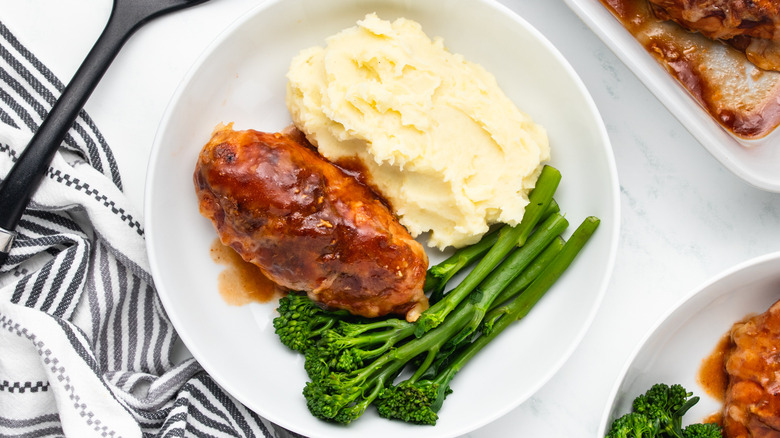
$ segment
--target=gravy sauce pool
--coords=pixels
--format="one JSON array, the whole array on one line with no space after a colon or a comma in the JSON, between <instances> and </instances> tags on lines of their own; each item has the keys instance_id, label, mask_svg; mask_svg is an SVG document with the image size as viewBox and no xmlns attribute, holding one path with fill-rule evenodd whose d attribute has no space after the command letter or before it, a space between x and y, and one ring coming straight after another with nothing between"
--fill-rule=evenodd
<instances>
[{"instance_id":1,"label":"gravy sauce pool","mask_svg":"<svg viewBox=\"0 0 780 438\"><path fill-rule=\"evenodd\" d=\"M600 0L645 49L673 76L720 125L737 136L746 139L756 139L766 136L780 124L780 72L763 70L750 63L743 53L725 44L711 40L699 34L690 32L670 21L662 21L657 18L646 0Z\"/></svg>"},{"instance_id":2,"label":"gravy sauce pool","mask_svg":"<svg viewBox=\"0 0 780 438\"><path fill-rule=\"evenodd\" d=\"M210 250L211 258L217 263L227 267L218 276L218 289L221 296L226 303L230 305L240 306L254 302L263 303L269 302L283 294L279 287L264 275L258 267L245 261L231 248L222 244L217 237L212 244Z\"/></svg>"},{"instance_id":3,"label":"gravy sauce pool","mask_svg":"<svg viewBox=\"0 0 780 438\"><path fill-rule=\"evenodd\" d=\"M697 375L697 381L700 386L706 393L720 402L724 404L728 380L724 362L726 353L730 345L730 334L726 333L721 338L711 354L703 360ZM702 420L703 423L713 422L722 426L723 422L722 412L719 411L710 415Z\"/></svg>"},{"instance_id":4,"label":"gravy sauce pool","mask_svg":"<svg viewBox=\"0 0 780 438\"><path fill-rule=\"evenodd\" d=\"M697 382L704 391L723 405L725 403L729 380L725 365L726 356L730 349L734 348L734 344L731 337L733 328L744 323L756 315L754 314L749 314L732 325L732 329L725 333L720 339L713 350L707 357L703 359L697 374ZM723 410L713 413L700 421L705 423L713 422L723 427Z\"/></svg>"}]
</instances>

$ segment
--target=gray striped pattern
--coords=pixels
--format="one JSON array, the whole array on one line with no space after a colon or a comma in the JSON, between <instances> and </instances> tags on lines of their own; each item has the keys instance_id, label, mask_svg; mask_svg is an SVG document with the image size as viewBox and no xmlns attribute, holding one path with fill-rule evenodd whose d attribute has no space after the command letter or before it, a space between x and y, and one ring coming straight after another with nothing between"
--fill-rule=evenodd
<instances>
[{"instance_id":1,"label":"gray striped pattern","mask_svg":"<svg viewBox=\"0 0 780 438\"><path fill-rule=\"evenodd\" d=\"M60 424L60 417L56 414L50 414L22 420L4 418L2 413L0 413L0 436L46 437L61 436L65 436Z\"/></svg>"},{"instance_id":2,"label":"gray striped pattern","mask_svg":"<svg viewBox=\"0 0 780 438\"><path fill-rule=\"evenodd\" d=\"M123 431L110 429L83 400L79 392L82 384L71 384L74 368L91 370L114 400L105 401L128 413L137 421L145 436L199 436L284 437L292 435L262 419L225 393L192 358L178 365L170 359L177 336L158 299L149 273L112 243L112 239L143 239L143 230L140 223L123 209L126 199L111 199L99 187L110 184L121 190L122 184L113 153L89 116L83 110L61 148L70 164L84 162L100 173L105 181L86 181L61 169L50 169L48 177L69 190L81 191L90 200L111 212L127 226L123 236L102 236L85 215L83 206L69 205L58 207L30 205L17 229L19 234L8 261L0 270L0 300L37 311L54 321L78 361L78 367L52 352L33 329L0 313L0 330L13 334L39 354L41 365L68 389L68 396L97 436L121 436ZM65 86L0 22L0 123L10 128L33 133ZM0 436L64 436L61 418L44 374L31 369L28 379L5 380L0 359L0 401ZM3 403L34 406L26 418L8 417ZM17 146L0 143L0 160L15 161L18 154ZM40 390L19 390L34 387Z\"/></svg>"},{"instance_id":3,"label":"gray striped pattern","mask_svg":"<svg viewBox=\"0 0 780 438\"><path fill-rule=\"evenodd\" d=\"M0 79L4 83L0 98L4 105L0 111L9 120L6 124L16 127L25 127L31 132L35 131L65 86L53 73L16 39L9 29L0 23L0 36L2 40L0 55L5 63L0 70ZM93 167L106 175L121 189L121 180L113 154L95 125L83 109L76 122L64 141L64 147L76 152Z\"/></svg>"}]
</instances>

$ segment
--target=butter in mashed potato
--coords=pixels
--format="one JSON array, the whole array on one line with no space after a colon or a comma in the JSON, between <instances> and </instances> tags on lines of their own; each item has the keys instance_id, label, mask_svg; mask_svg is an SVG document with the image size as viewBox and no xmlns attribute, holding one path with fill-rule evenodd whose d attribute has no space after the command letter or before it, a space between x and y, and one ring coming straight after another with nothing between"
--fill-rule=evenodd
<instances>
[{"instance_id":1,"label":"butter in mashed potato","mask_svg":"<svg viewBox=\"0 0 780 438\"><path fill-rule=\"evenodd\" d=\"M328 38L326 47L315 47L303 50L293 59L288 73L287 104L294 123L325 158L334 161L356 158L365 166L371 182L390 203L402 223L414 237L430 231L428 245L442 249L448 246L460 247L478 241L491 224L499 222L514 225L520 221L543 162L549 160L550 152L546 131L518 109L499 88L494 77L482 67L446 50L441 39L430 40L416 22L402 18L390 22L370 13L356 25Z\"/></svg>"}]
</instances>

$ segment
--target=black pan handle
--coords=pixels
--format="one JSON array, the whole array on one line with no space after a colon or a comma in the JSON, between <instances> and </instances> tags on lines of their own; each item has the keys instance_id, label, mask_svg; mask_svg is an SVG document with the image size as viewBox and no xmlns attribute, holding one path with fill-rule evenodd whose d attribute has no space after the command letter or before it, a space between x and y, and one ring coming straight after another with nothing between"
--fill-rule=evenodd
<instances>
[{"instance_id":1,"label":"black pan handle","mask_svg":"<svg viewBox=\"0 0 780 438\"><path fill-rule=\"evenodd\" d=\"M26 207L48 169L55 154L89 97L128 38L140 27L151 19L168 12L181 9L207 0L114 0L112 11L105 28L79 68L30 141L19 157L7 176L0 184L0 266L5 263L15 236L14 230Z\"/></svg>"}]
</instances>

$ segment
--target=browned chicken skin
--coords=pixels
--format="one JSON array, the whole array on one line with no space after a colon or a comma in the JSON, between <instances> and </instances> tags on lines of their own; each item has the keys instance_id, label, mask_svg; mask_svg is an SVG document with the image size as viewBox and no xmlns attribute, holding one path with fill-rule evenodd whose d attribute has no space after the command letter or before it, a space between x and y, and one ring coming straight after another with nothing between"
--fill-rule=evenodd
<instances>
[{"instance_id":1,"label":"browned chicken skin","mask_svg":"<svg viewBox=\"0 0 780 438\"><path fill-rule=\"evenodd\" d=\"M231 126L219 125L201 152L194 175L194 181L201 213L212 221L222 242L236 250L245 260L259 266L270 279L285 288L306 292L311 298L327 307L347 310L354 314L369 317L398 313L413 321L429 305L422 289L428 263L424 250L395 219L390 211L372 191L317 154L299 133L265 133L252 130L234 131Z\"/></svg>"},{"instance_id":2,"label":"browned chicken skin","mask_svg":"<svg viewBox=\"0 0 780 438\"><path fill-rule=\"evenodd\" d=\"M663 19L672 19L688 29L698 31L710 38L728 40L739 36L743 36L780 41L780 3L776 0L648 0L656 7L656 11Z\"/></svg>"},{"instance_id":3,"label":"browned chicken skin","mask_svg":"<svg viewBox=\"0 0 780 438\"><path fill-rule=\"evenodd\" d=\"M649 0L657 16L662 19L671 19L687 29L699 32L712 39L723 40L745 53L749 60L761 68L780 71L780 0Z\"/></svg>"},{"instance_id":4,"label":"browned chicken skin","mask_svg":"<svg viewBox=\"0 0 780 438\"><path fill-rule=\"evenodd\" d=\"M731 332L731 349L727 352L725 364L728 380L723 418L724 437L734 438L751 437L755 438L780 437L780 350L780 302L777 302L766 312L734 325Z\"/></svg>"}]
</instances>

